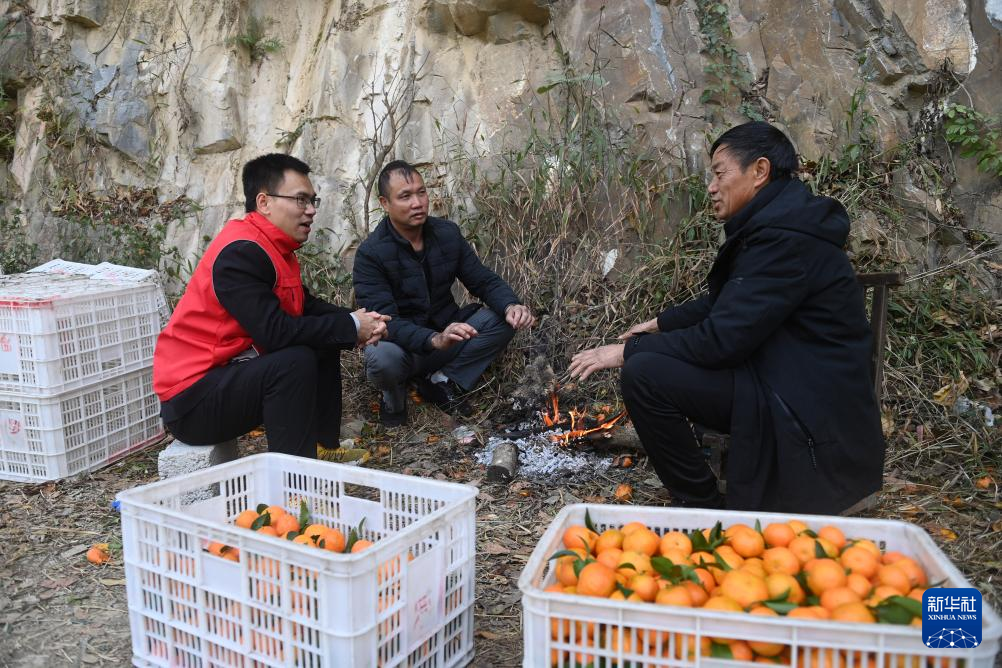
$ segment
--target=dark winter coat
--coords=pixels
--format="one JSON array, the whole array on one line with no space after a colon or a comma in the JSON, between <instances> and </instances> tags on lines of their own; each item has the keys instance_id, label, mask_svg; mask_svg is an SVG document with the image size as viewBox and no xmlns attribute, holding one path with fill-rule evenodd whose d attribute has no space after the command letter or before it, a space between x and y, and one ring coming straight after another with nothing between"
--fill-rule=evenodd
<instances>
[{"instance_id":1,"label":"dark winter coat","mask_svg":"<svg viewBox=\"0 0 1002 668\"><path fill-rule=\"evenodd\" d=\"M626 345L625 356L642 351L663 353L706 368L733 368L734 392L727 470L727 504L730 508L829 514L838 513L881 488L884 447L878 405L870 378L871 332L866 319L862 290L843 249L850 228L847 213L838 201L813 195L801 181L783 178L766 185L725 227L726 237L708 277L708 291L703 297L662 313L658 319L660 333L632 338Z\"/></svg>"},{"instance_id":2,"label":"dark winter coat","mask_svg":"<svg viewBox=\"0 0 1002 668\"><path fill-rule=\"evenodd\" d=\"M429 216L423 226L424 248L422 260L407 241L392 226L386 216L377 227L359 247L354 260L353 279L357 302L360 306L393 317L388 324L389 340L414 353L426 353L431 351L430 337L455 321L463 321L472 314L466 310L461 311L452 294L453 283L458 278L470 293L503 318L507 305L520 303L511 288L494 272L484 266L455 223Z\"/></svg>"}]
</instances>

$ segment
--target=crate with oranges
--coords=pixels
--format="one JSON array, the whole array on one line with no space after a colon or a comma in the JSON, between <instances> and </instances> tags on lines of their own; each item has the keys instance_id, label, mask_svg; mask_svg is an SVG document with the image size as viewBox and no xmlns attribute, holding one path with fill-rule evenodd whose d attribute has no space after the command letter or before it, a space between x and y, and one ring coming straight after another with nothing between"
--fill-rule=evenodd
<instances>
[{"instance_id":1,"label":"crate with oranges","mask_svg":"<svg viewBox=\"0 0 1002 668\"><path fill-rule=\"evenodd\" d=\"M270 453L250 457L119 493L134 664L152 666L201 665L316 666L365 665L467 665L473 653L474 504L477 489L467 486Z\"/></svg>"},{"instance_id":2,"label":"crate with oranges","mask_svg":"<svg viewBox=\"0 0 1002 668\"><path fill-rule=\"evenodd\" d=\"M233 521L233 525L255 532L260 535L282 538L305 546L323 549L337 553L357 553L371 546L373 542L362 537L364 528L364 517L356 528L352 528L347 534L335 526L312 521L311 514L306 501L300 501L300 507L292 512L288 511L284 506L264 503L258 504L255 509L248 509L239 513ZM239 549L217 541L207 541L204 549L211 554L232 561L239 561ZM412 561L414 555L409 555Z\"/></svg>"},{"instance_id":3,"label":"crate with oranges","mask_svg":"<svg viewBox=\"0 0 1002 668\"><path fill-rule=\"evenodd\" d=\"M931 649L923 643L921 633L922 594L928 587L970 587L923 530L903 522L811 516L795 516L687 509L578 505L563 509L543 537L518 582L524 596L525 666L684 666L715 659L829 668L991 666L1002 635L1002 622L986 604L983 619L983 643L974 649Z\"/></svg>"}]
</instances>

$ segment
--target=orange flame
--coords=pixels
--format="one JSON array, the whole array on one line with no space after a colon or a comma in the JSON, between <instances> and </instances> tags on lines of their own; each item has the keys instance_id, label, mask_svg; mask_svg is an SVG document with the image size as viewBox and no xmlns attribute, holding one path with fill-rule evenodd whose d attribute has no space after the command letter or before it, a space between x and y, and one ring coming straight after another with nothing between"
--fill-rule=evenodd
<instances>
[{"instance_id":1,"label":"orange flame","mask_svg":"<svg viewBox=\"0 0 1002 668\"><path fill-rule=\"evenodd\" d=\"M572 441L593 433L609 430L627 414L625 409L610 419L601 421L597 426L590 428L582 428L581 426L586 414L570 408L567 415L569 422L569 428L561 434L551 434L550 439L554 442L560 442L567 445ZM541 416L545 426L552 427L557 425L564 421L564 417L560 415L558 397L555 389L550 396L550 410L541 412ZM598 414L598 419L603 420L604 414Z\"/></svg>"},{"instance_id":2,"label":"orange flame","mask_svg":"<svg viewBox=\"0 0 1002 668\"><path fill-rule=\"evenodd\" d=\"M550 437L553 442L561 442L566 445L572 441L593 433L611 430L615 424L628 414L625 409L612 418L592 428L582 429L575 428L575 423L574 416L583 417L581 414L575 414L572 410L572 422L571 429L561 434L555 434Z\"/></svg>"},{"instance_id":3,"label":"orange flame","mask_svg":"<svg viewBox=\"0 0 1002 668\"><path fill-rule=\"evenodd\" d=\"M555 390L552 391L550 396L552 409L552 414L545 412L542 415L543 422L548 428L562 421L562 418L559 411L558 397Z\"/></svg>"}]
</instances>

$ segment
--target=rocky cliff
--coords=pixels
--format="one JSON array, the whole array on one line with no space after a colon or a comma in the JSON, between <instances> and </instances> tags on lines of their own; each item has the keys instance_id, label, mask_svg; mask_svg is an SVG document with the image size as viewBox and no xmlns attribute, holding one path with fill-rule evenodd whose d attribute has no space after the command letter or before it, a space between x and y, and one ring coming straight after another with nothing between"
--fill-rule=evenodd
<instances>
[{"instance_id":1,"label":"rocky cliff","mask_svg":"<svg viewBox=\"0 0 1002 668\"><path fill-rule=\"evenodd\" d=\"M319 218L336 249L348 248L377 216L372 183L382 161L397 156L422 166L433 187L449 184L458 154L486 169L499 149L518 144L557 91L544 92L556 78L592 76L598 83L595 101L625 128L689 173L703 172L708 137L745 118L767 118L787 129L807 162L843 152L858 140L863 113L879 150L911 142L955 165L955 173L941 175L942 193L933 191L902 168L888 184L917 218L908 235L922 244L944 213L941 197L952 194L964 221L995 233L1002 233L1000 180L953 156L942 138L941 110L950 99L997 116L1002 90L1002 3L998 0L726 0L320 0L280 3L240 0L157 2L150 0L0 0L0 76L6 101L0 131L0 213L15 216L44 245L72 211L93 212L95 202L142 201L145 214L182 199L193 203L170 223L171 241L189 255L231 215L241 211L239 166L260 152L287 151L310 162L323 203ZM923 265L939 261L916 247L906 259Z\"/></svg>"}]
</instances>

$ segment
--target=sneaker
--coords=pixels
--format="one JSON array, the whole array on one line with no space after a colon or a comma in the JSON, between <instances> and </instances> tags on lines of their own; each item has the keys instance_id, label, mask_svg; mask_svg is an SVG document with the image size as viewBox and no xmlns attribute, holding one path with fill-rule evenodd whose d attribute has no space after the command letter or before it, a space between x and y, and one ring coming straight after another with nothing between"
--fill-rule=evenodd
<instances>
[{"instance_id":1,"label":"sneaker","mask_svg":"<svg viewBox=\"0 0 1002 668\"><path fill-rule=\"evenodd\" d=\"M424 400L432 403L447 413L460 415L465 417L473 414L473 409L465 398L466 392L451 380L445 382L435 383L425 377L421 377L416 380L417 392Z\"/></svg>"},{"instance_id":2,"label":"sneaker","mask_svg":"<svg viewBox=\"0 0 1002 668\"><path fill-rule=\"evenodd\" d=\"M379 409L379 418L380 422L384 427L391 428L406 425L408 420L406 404L401 410L394 412L388 410L384 401L380 398Z\"/></svg>"}]
</instances>

